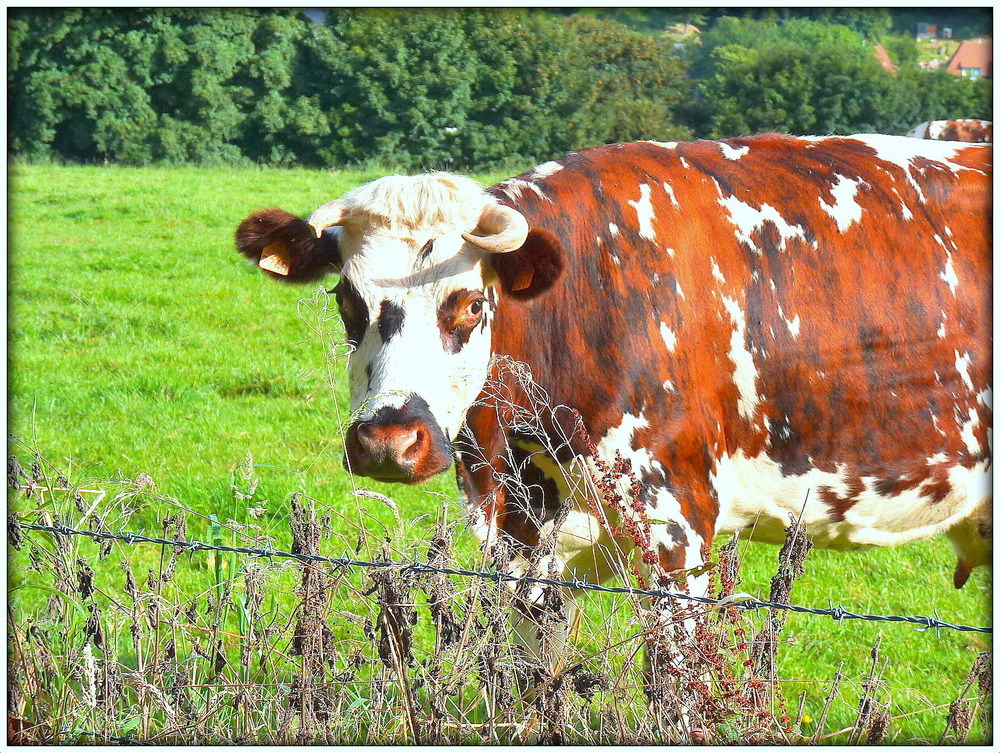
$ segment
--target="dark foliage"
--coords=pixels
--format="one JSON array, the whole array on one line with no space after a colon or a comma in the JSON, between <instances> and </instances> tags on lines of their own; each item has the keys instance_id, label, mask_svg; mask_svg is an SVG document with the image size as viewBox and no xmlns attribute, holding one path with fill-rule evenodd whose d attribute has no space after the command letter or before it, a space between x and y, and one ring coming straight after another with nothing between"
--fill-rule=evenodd
<instances>
[{"instance_id":1,"label":"dark foliage","mask_svg":"<svg viewBox=\"0 0 1000 753\"><path fill-rule=\"evenodd\" d=\"M990 116L990 83L921 72L914 67L915 47L900 32L897 15L881 9L726 10L610 9L542 12L525 9L336 9L317 24L297 9L14 9L8 15L8 150L15 157L83 162L306 165L317 167L376 161L410 169L478 169L550 159L580 147L641 139L672 140L776 130L793 133L904 132L926 119ZM870 50L874 41L883 41L903 70L894 75L879 68ZM958 18L960 28L982 27L982 14ZM700 39L675 30L682 22L701 26Z\"/></svg>"}]
</instances>

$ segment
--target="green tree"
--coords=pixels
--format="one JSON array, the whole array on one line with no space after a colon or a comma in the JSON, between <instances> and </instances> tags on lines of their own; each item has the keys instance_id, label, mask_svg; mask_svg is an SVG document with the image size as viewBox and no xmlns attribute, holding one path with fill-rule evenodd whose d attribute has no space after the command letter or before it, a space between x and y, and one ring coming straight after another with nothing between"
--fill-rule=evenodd
<instances>
[{"instance_id":1,"label":"green tree","mask_svg":"<svg viewBox=\"0 0 1000 753\"><path fill-rule=\"evenodd\" d=\"M572 149L597 144L586 130L586 107L595 97L595 86L583 62L578 40L560 19L537 11L509 10L504 12L480 11L465 16L467 33L477 51L478 63L472 90L471 127L462 135L472 163L490 165L513 161L552 159Z\"/></svg>"},{"instance_id":2,"label":"green tree","mask_svg":"<svg viewBox=\"0 0 1000 753\"><path fill-rule=\"evenodd\" d=\"M919 59L919 51L914 37L903 35L887 35L882 42L892 61L901 69L912 68L916 67Z\"/></svg>"},{"instance_id":3,"label":"green tree","mask_svg":"<svg viewBox=\"0 0 1000 753\"><path fill-rule=\"evenodd\" d=\"M788 17L812 20L826 25L847 27L867 40L873 42L882 42L892 29L893 19L890 9L886 8L799 8L797 9L786 9L782 12Z\"/></svg>"},{"instance_id":4,"label":"green tree","mask_svg":"<svg viewBox=\"0 0 1000 753\"><path fill-rule=\"evenodd\" d=\"M690 84L684 80L686 64L665 39L633 31L619 23L586 17L572 17L566 22L576 39L588 77L593 80L594 92L585 114L587 133L591 140L605 143L624 142L645 139L680 140L691 137L690 130L675 123L674 112L689 95Z\"/></svg>"},{"instance_id":5,"label":"green tree","mask_svg":"<svg viewBox=\"0 0 1000 753\"><path fill-rule=\"evenodd\" d=\"M802 18L785 20L722 19L704 38L699 54L705 74L699 88L706 101L707 135L721 137L773 130L797 134L844 134L877 130L884 121L885 102L892 92L893 76L881 68L873 55L872 45L861 33L846 26Z\"/></svg>"},{"instance_id":6,"label":"green tree","mask_svg":"<svg viewBox=\"0 0 1000 753\"><path fill-rule=\"evenodd\" d=\"M125 37L119 45L118 30L128 30L128 14L111 9L51 11L12 9L9 18L8 94L10 150L30 156L60 155L68 158L92 160L124 153L138 161L149 157L147 141L157 124L141 79L133 74L130 56L137 41L134 35Z\"/></svg>"},{"instance_id":7,"label":"green tree","mask_svg":"<svg viewBox=\"0 0 1000 753\"><path fill-rule=\"evenodd\" d=\"M975 80L954 76L944 71L924 71L915 69L902 71L888 81L883 94L883 107L875 129L880 132L903 134L922 122L930 120L972 118L990 119L992 111L992 85L988 79Z\"/></svg>"},{"instance_id":8,"label":"green tree","mask_svg":"<svg viewBox=\"0 0 1000 753\"><path fill-rule=\"evenodd\" d=\"M293 97L294 82L288 71L297 59L296 46L308 27L297 11L209 10L14 9L9 18L8 94L12 152L32 156L56 155L77 160L101 159L137 163L159 160L194 162L240 161L246 148L250 156L276 159L290 132L303 133L310 117L306 101ZM322 133L321 119L315 129Z\"/></svg>"}]
</instances>

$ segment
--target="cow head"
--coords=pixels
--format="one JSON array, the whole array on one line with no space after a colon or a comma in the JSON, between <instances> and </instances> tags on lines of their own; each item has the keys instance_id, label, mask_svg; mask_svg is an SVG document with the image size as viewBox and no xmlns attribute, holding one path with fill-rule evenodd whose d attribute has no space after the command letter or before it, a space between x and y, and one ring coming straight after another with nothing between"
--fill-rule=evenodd
<instances>
[{"instance_id":1,"label":"cow head","mask_svg":"<svg viewBox=\"0 0 1000 753\"><path fill-rule=\"evenodd\" d=\"M419 483L451 466L452 443L488 377L493 320L501 295L521 301L538 295L552 285L562 269L562 258L553 234L531 229L522 213L500 204L471 180L443 173L409 177L391 176L368 183L315 210L307 221L275 208L254 213L238 226L236 246L270 276L290 282L314 281L331 272L341 275L334 291L349 342L354 346L349 361L352 418L345 437L345 466L352 472L385 481Z\"/></svg>"}]
</instances>

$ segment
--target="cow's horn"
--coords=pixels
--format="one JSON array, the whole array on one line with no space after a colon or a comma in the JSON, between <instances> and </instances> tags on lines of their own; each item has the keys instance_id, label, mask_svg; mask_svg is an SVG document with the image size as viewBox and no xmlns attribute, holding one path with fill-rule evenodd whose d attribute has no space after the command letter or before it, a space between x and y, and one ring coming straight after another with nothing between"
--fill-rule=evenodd
<instances>
[{"instance_id":1,"label":"cow's horn","mask_svg":"<svg viewBox=\"0 0 1000 753\"><path fill-rule=\"evenodd\" d=\"M471 233L463 233L462 236L466 241L492 253L504 253L514 251L522 246L528 234L529 229L527 221L521 213L514 209L498 204L489 204L483 210L475 231Z\"/></svg>"},{"instance_id":2,"label":"cow's horn","mask_svg":"<svg viewBox=\"0 0 1000 753\"><path fill-rule=\"evenodd\" d=\"M338 199L323 205L312 212L308 219L308 223L312 230L315 237L320 238L327 227L337 225L342 223L344 216L343 200Z\"/></svg>"}]
</instances>

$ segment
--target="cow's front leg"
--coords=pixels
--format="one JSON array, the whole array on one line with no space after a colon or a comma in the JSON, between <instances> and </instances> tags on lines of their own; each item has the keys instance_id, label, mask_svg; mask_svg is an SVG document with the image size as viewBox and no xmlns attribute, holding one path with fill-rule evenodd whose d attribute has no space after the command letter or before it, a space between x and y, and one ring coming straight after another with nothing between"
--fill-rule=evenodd
<instances>
[{"instance_id":1,"label":"cow's front leg","mask_svg":"<svg viewBox=\"0 0 1000 753\"><path fill-rule=\"evenodd\" d=\"M645 689L654 717L663 724L665 730L680 737L679 742L702 742L705 732L698 720L699 692L704 691L708 666L701 655L704 648L697 639L698 616L705 607L697 602L681 598L664 598L645 602L644 623L646 641L644 661ZM704 540L691 526L680 521L651 525L650 546L656 557L644 557L650 588L682 593L692 596L706 596L709 588L709 580L702 567L705 563Z\"/></svg>"},{"instance_id":2,"label":"cow's front leg","mask_svg":"<svg viewBox=\"0 0 1000 753\"><path fill-rule=\"evenodd\" d=\"M517 575L528 575L551 580L600 584L613 576L625 574L629 568L623 563L628 554L619 541L614 541L599 520L588 511L566 510L553 521L540 527L540 543L514 560L508 570ZM566 587L523 582L514 586L514 603L511 615L511 624L515 640L529 660L554 675L569 666L570 638L583 615L579 600L584 593Z\"/></svg>"},{"instance_id":3,"label":"cow's front leg","mask_svg":"<svg viewBox=\"0 0 1000 753\"><path fill-rule=\"evenodd\" d=\"M579 608L573 593L560 586L521 582L513 586L512 604L509 618L512 631L512 638L530 664L542 669L551 676L559 672L565 666L570 636L579 615ZM566 568L560 559L551 555L538 557L524 556L512 562L511 571L514 575L538 577L554 580L565 580Z\"/></svg>"}]
</instances>

